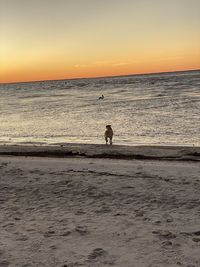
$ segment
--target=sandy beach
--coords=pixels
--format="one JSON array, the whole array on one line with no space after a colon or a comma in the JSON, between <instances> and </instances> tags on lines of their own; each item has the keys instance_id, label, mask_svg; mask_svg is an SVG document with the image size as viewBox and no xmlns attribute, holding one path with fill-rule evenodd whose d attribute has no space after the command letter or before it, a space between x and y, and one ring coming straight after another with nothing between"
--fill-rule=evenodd
<instances>
[{"instance_id":1,"label":"sandy beach","mask_svg":"<svg viewBox=\"0 0 200 267\"><path fill-rule=\"evenodd\" d=\"M0 267L200 267L200 46L200 0L185 0L161 1L111 0L107 1L93 0L28 1L18 0L0 0Z\"/></svg>"},{"instance_id":2,"label":"sandy beach","mask_svg":"<svg viewBox=\"0 0 200 267\"><path fill-rule=\"evenodd\" d=\"M187 147L134 147L82 145L73 144L60 147L10 146L0 146L0 237L0 267L60 267L85 266L156 267L200 267L200 175L199 148Z\"/></svg>"}]
</instances>

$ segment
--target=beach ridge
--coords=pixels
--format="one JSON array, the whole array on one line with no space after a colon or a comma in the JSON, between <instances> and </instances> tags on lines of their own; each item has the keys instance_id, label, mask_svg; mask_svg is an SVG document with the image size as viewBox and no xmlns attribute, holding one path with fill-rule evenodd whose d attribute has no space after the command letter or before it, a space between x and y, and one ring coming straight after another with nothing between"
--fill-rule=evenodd
<instances>
[{"instance_id":1,"label":"beach ridge","mask_svg":"<svg viewBox=\"0 0 200 267\"><path fill-rule=\"evenodd\" d=\"M43 146L45 145L0 145L0 156L23 156L46 157L59 157L63 158L68 157L75 157L98 158L125 159L157 160L161 160L200 161L200 147L175 146L141 145L134 146L116 145L111 146L107 145L93 144L78 144L74 143L70 144L53 145Z\"/></svg>"}]
</instances>

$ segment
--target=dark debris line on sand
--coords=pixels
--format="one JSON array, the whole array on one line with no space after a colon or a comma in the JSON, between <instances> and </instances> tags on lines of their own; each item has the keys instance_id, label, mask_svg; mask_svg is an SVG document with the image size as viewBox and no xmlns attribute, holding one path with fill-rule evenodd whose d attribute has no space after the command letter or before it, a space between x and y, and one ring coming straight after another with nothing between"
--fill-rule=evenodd
<instances>
[{"instance_id":1,"label":"dark debris line on sand","mask_svg":"<svg viewBox=\"0 0 200 267\"><path fill-rule=\"evenodd\" d=\"M14 145L16 146L2 145L0 147L0 155L24 156L43 157L56 157L60 158L71 157L103 158L112 159L119 159L130 160L134 159L143 160L157 160L180 161L200 161L200 147L187 147L153 146L119 146L117 145L113 146L97 145L71 144L67 144L64 146L28 146Z\"/></svg>"}]
</instances>

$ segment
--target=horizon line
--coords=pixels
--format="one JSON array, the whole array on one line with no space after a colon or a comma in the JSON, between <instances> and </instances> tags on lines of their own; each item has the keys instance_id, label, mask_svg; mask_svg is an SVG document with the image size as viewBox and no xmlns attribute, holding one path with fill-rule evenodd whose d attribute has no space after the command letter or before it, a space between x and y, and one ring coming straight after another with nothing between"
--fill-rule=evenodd
<instances>
[{"instance_id":1,"label":"horizon line","mask_svg":"<svg viewBox=\"0 0 200 267\"><path fill-rule=\"evenodd\" d=\"M9 82L0 82L0 85L10 84L27 83L48 82L46 81L62 81L86 79L96 79L113 78L122 77L137 76L150 75L155 74L159 74L183 72L189 72L200 71L200 69L193 69L189 70L185 70L167 71L155 72L137 73L133 74L117 75L100 76L92 77L78 77L72 78L54 79L36 80L25 81Z\"/></svg>"}]
</instances>

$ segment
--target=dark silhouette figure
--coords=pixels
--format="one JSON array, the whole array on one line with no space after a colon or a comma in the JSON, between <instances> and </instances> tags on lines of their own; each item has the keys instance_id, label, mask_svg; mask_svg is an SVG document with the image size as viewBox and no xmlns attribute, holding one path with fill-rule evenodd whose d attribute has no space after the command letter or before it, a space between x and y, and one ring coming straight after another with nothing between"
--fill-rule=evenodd
<instances>
[{"instance_id":1,"label":"dark silhouette figure","mask_svg":"<svg viewBox=\"0 0 200 267\"><path fill-rule=\"evenodd\" d=\"M111 125L106 125L105 137L106 145L108 144L108 139L110 139L110 145L112 145L113 131L111 127Z\"/></svg>"},{"instance_id":2,"label":"dark silhouette figure","mask_svg":"<svg viewBox=\"0 0 200 267\"><path fill-rule=\"evenodd\" d=\"M104 95L102 94L103 95L99 97L99 100L104 99Z\"/></svg>"}]
</instances>

